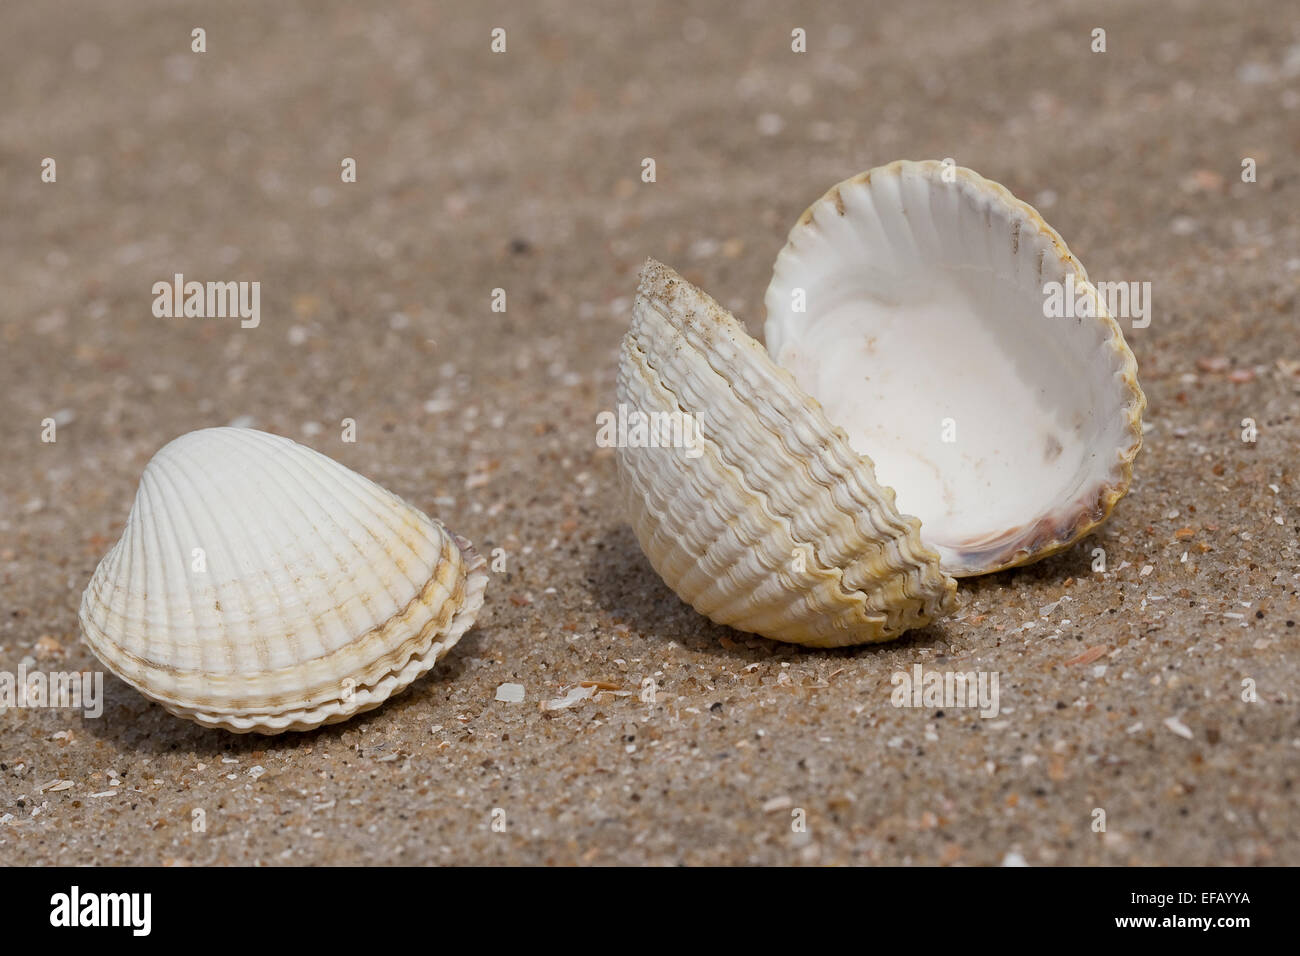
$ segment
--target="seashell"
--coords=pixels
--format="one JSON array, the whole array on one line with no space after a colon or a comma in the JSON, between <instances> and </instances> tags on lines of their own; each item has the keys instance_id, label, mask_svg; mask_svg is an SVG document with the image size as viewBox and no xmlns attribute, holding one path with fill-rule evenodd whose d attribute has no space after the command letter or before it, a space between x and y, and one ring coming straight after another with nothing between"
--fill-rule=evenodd
<instances>
[{"instance_id":1,"label":"seashell","mask_svg":"<svg viewBox=\"0 0 1300 956\"><path fill-rule=\"evenodd\" d=\"M938 556L921 544L918 522L897 513L892 492L876 484L869 464L852 451L845 436L717 303L665 266L652 261L643 269L632 326L622 342L617 395L630 416L695 415L690 447L662 442L619 443L618 460L622 487L635 534L656 571L686 601L713 621L780 640L820 647L887 640L952 610L956 584L939 566Z\"/></svg>"},{"instance_id":2,"label":"seashell","mask_svg":"<svg viewBox=\"0 0 1300 956\"><path fill-rule=\"evenodd\" d=\"M288 439L248 429L210 428L185 434L163 447L146 466L123 536L100 563L83 595L79 617L85 640L100 660L122 679L172 713L210 727L265 734L312 729L374 708L428 671L472 625L482 605L486 579L483 560L467 542L383 488L325 456Z\"/></svg>"},{"instance_id":3,"label":"seashell","mask_svg":"<svg viewBox=\"0 0 1300 956\"><path fill-rule=\"evenodd\" d=\"M943 569L960 578L1032 562L1070 545L1105 520L1130 485L1133 461L1141 445L1144 396L1138 383L1136 362L1118 325L1064 241L1034 210L998 184L951 163L899 161L857 176L833 188L803 214L777 259L766 297L765 343L771 354L847 433L852 447L871 458L878 479L896 490L899 507L920 519L922 540L940 555ZM1093 316L1045 317L1048 283L1061 283Z\"/></svg>"},{"instance_id":4,"label":"seashell","mask_svg":"<svg viewBox=\"0 0 1300 956\"><path fill-rule=\"evenodd\" d=\"M688 449L650 440L619 442L618 465L631 524L653 567L676 593L711 620L778 640L821 646L888 640L952 611L957 578L1033 561L1071 544L1106 518L1130 483L1145 402L1124 336L1065 244L1033 209L969 170L938 163L900 162L862 174L834 188L799 220L779 258L766 296L768 353L714 300L659 262L647 262L620 355L617 396L630 413L692 420L698 433ZM1093 318L1045 318L1044 284L1068 278L1095 309Z\"/></svg>"}]
</instances>

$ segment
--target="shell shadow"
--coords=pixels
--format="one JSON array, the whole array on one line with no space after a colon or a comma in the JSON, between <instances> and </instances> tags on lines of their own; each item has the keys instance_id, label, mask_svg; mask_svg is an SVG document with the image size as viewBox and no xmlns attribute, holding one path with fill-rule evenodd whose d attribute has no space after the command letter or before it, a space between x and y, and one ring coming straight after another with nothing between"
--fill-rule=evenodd
<instances>
[{"instance_id":1,"label":"shell shadow","mask_svg":"<svg viewBox=\"0 0 1300 956\"><path fill-rule=\"evenodd\" d=\"M394 719L414 708L427 708L431 700L464 672L464 661L474 656L473 646L481 637L482 626L476 626L463 636L456 646L428 672L401 692L370 711L310 731L288 732L270 736L254 733L239 734L225 730L208 728L171 714L105 669L102 716L82 721L83 731L119 751L151 757L188 753L201 760L229 756L237 757L258 751L264 753L289 753L301 749L343 743L344 736L366 728L373 721L388 721L394 729L409 728L412 721L424 719L410 714L405 720Z\"/></svg>"},{"instance_id":2,"label":"shell shadow","mask_svg":"<svg viewBox=\"0 0 1300 956\"><path fill-rule=\"evenodd\" d=\"M929 646L949 639L943 621L911 631L892 641L835 648L814 648L775 641L712 622L680 599L659 577L644 554L630 527L625 524L608 529L592 549L585 575L588 590L595 603L610 616L631 629L631 638L651 646L672 641L693 652L741 659L748 662L813 655L848 658L865 657L889 649L895 650L912 646Z\"/></svg>"}]
</instances>

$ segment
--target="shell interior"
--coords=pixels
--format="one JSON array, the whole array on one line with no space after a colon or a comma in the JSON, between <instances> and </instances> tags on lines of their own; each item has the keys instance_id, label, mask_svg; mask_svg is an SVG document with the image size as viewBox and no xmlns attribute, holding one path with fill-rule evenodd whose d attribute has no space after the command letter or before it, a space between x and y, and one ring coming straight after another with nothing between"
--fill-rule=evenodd
<instances>
[{"instance_id":1,"label":"shell interior","mask_svg":"<svg viewBox=\"0 0 1300 956\"><path fill-rule=\"evenodd\" d=\"M1119 328L1065 244L1035 211L998 185L968 170L932 162L897 162L839 184L804 214L778 258L767 294L766 344L771 354L846 432L855 450L872 460L878 480L896 491L898 508L921 519L921 537L954 576L977 574L1035 559L1067 545L1104 519L1129 486L1132 462L1141 444L1140 416L1146 402L1136 379L1136 364ZM1081 314L1065 317L1044 315L1050 282L1075 291Z\"/></svg>"}]
</instances>

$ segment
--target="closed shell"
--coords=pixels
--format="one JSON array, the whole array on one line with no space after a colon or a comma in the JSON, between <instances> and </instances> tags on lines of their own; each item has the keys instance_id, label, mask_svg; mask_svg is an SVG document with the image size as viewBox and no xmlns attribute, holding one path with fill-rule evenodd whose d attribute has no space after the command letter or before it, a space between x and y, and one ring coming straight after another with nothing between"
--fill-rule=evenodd
<instances>
[{"instance_id":1,"label":"closed shell","mask_svg":"<svg viewBox=\"0 0 1300 956\"><path fill-rule=\"evenodd\" d=\"M99 564L83 596L79 621L90 648L115 674L173 713L209 727L265 733L310 729L370 710L429 670L470 629L481 606L486 582L484 563L469 544L383 488L323 455L287 439L248 429L212 428L185 434L160 450L146 467L122 538Z\"/></svg>"}]
</instances>

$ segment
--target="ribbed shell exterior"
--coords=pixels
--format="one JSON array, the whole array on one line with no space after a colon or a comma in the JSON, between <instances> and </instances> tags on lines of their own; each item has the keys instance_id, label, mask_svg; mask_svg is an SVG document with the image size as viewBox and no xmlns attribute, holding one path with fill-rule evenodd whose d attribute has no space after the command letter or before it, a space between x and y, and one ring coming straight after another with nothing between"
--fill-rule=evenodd
<instances>
[{"instance_id":1,"label":"ribbed shell exterior","mask_svg":"<svg viewBox=\"0 0 1300 956\"><path fill-rule=\"evenodd\" d=\"M80 613L83 636L96 655L118 676L178 716L237 732L306 730L372 709L430 669L471 626L481 606L486 582L484 563L470 545L388 491L329 458L291 440L248 429L212 428L185 434L162 448L147 465L121 540L99 564L83 596Z\"/></svg>"},{"instance_id":2,"label":"ribbed shell exterior","mask_svg":"<svg viewBox=\"0 0 1300 956\"><path fill-rule=\"evenodd\" d=\"M947 613L954 607L955 581L940 571L937 556L920 544L917 522L896 512L892 491L877 485L869 462L852 452L844 435L716 302L665 266L652 260L643 269L630 330L622 343L617 397L630 413L690 413L699 426L698 456L681 447L619 447L618 460L626 504L637 538L655 570L682 599L716 622L779 640L816 646L835 646L888 640Z\"/></svg>"}]
</instances>

